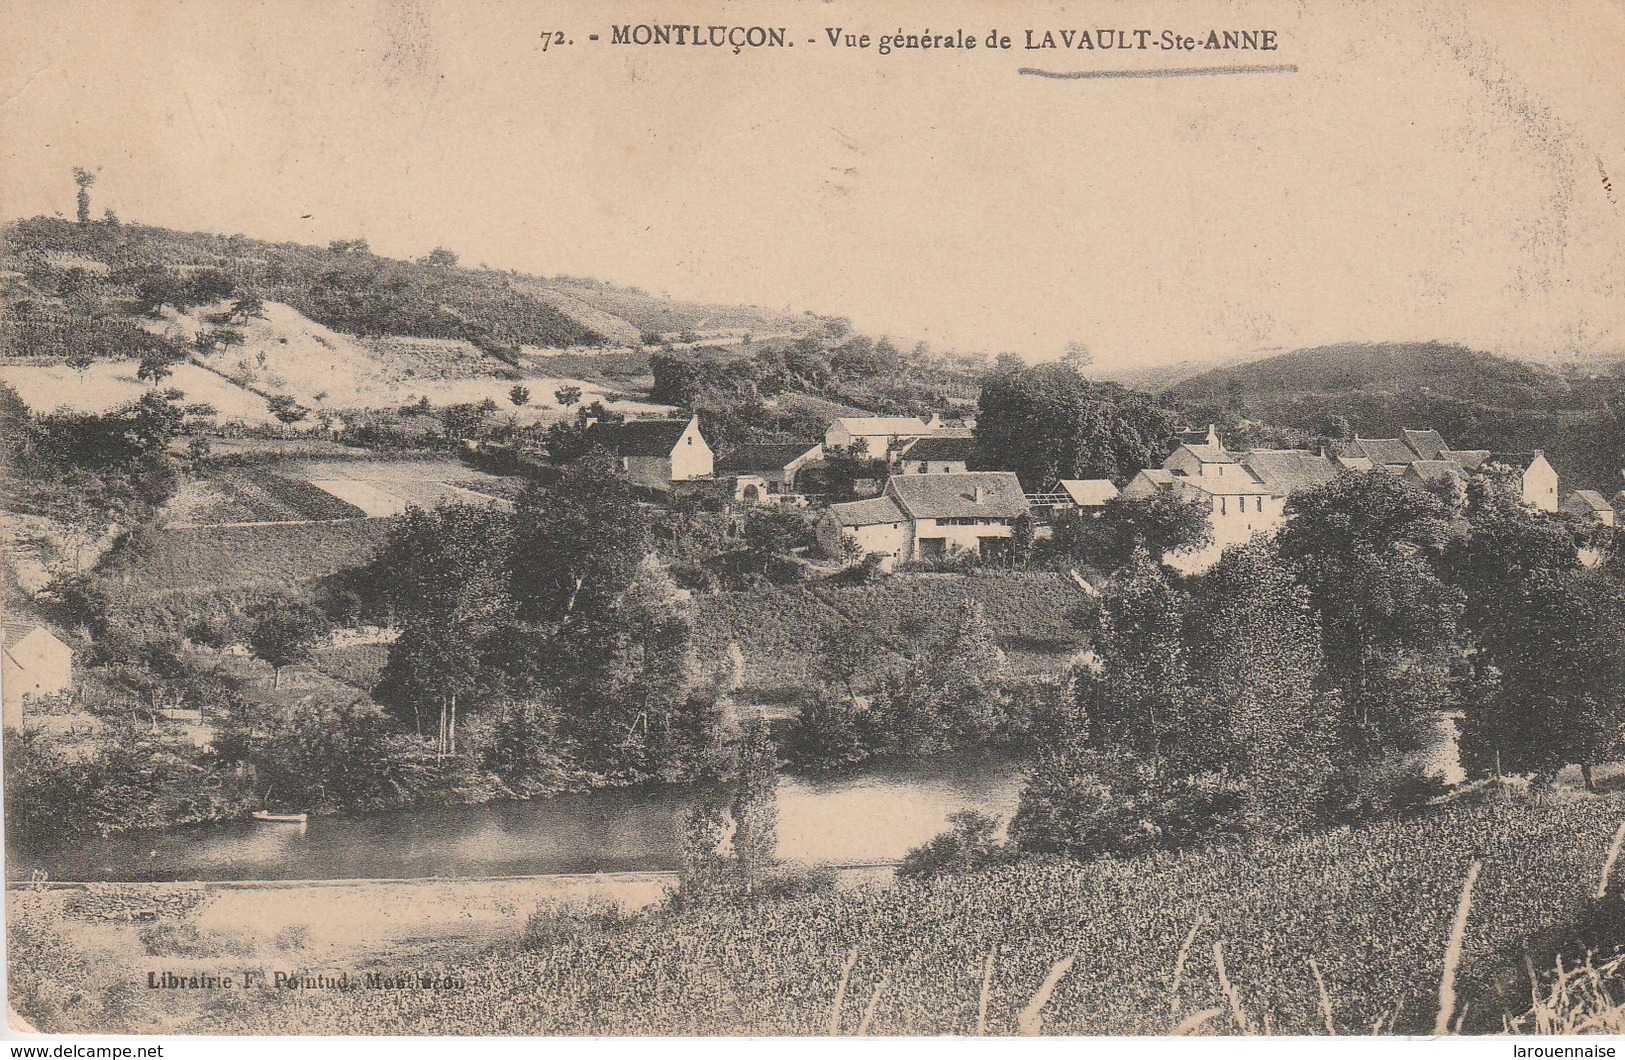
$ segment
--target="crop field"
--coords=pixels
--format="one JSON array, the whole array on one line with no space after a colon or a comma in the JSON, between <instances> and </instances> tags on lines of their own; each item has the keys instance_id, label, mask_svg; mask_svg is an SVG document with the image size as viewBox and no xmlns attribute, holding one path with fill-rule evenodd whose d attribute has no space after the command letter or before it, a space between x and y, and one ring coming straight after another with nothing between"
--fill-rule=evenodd
<instances>
[{"instance_id":1,"label":"crop field","mask_svg":"<svg viewBox=\"0 0 1625 1060\"><path fill-rule=\"evenodd\" d=\"M510 489L506 479L470 469L456 461L441 459L417 460L341 460L290 461L277 469L285 476L300 478L317 489L373 518L400 515L410 504L429 509L443 503L488 504L501 502Z\"/></svg>"},{"instance_id":2,"label":"crop field","mask_svg":"<svg viewBox=\"0 0 1625 1060\"><path fill-rule=\"evenodd\" d=\"M383 542L391 524L389 520L357 519L298 525L200 527L151 531L120 551L103 570L133 593L141 594L212 588L241 588L259 586L290 587L368 562Z\"/></svg>"},{"instance_id":3,"label":"crop field","mask_svg":"<svg viewBox=\"0 0 1625 1060\"><path fill-rule=\"evenodd\" d=\"M975 1033L983 996L988 1033L1010 1034L1048 975L1061 971L1040 1013L1044 1034L1164 1034L1184 1023L1205 1034L1425 1033L1432 1028L1453 915L1471 863L1481 861L1462 940L1456 1012L1468 1012L1467 1029L1491 1030L1530 1003L1491 985L1539 933L1570 923L1590 901L1625 800L1574 796L1558 801L1449 806L1416 818L1385 821L1259 847L1227 847L1081 864L1029 860L981 874L681 913L653 912L616 927L562 926L528 952L517 945L524 912L514 915L513 947L435 965L466 980L459 991L261 991L228 1005L191 997L170 1010L167 1029L178 1032L226 1031L401 1034L853 1034L862 1022L877 1035ZM92 989L96 971L68 960L46 970L67 988ZM1548 950L1530 953L1538 967L1552 964Z\"/></svg>"},{"instance_id":4,"label":"crop field","mask_svg":"<svg viewBox=\"0 0 1625 1060\"><path fill-rule=\"evenodd\" d=\"M245 522L314 521L361 518L372 513L306 481L289 478L255 467L220 468L205 476L188 480L165 508L171 527Z\"/></svg>"},{"instance_id":5,"label":"crop field","mask_svg":"<svg viewBox=\"0 0 1625 1060\"><path fill-rule=\"evenodd\" d=\"M100 361L78 373L64 365L0 365L0 381L13 388L31 411L46 413L62 408L81 413L102 413L140 398L150 387L136 377L137 361ZM182 362L162 386L181 390L188 402L204 402L214 407L221 422L238 422L251 425L276 423L264 399L199 366Z\"/></svg>"},{"instance_id":6,"label":"crop field","mask_svg":"<svg viewBox=\"0 0 1625 1060\"><path fill-rule=\"evenodd\" d=\"M823 633L849 627L892 644L911 639L916 647L927 645L933 633L953 623L971 600L980 604L1018 671L1054 668L1078 648L1078 636L1068 617L1083 597L1063 576L1045 573L986 572L969 575L900 575L870 586L785 588L697 597L694 601L696 640L702 656L719 656L737 642L747 661L746 685L762 694L805 686L812 655Z\"/></svg>"}]
</instances>

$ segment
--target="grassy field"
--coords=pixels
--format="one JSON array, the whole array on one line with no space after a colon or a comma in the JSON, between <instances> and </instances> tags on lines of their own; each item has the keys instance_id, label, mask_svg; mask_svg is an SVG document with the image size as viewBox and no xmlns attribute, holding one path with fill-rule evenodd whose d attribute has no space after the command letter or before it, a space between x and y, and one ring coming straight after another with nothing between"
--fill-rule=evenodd
<instances>
[{"instance_id":1,"label":"grassy field","mask_svg":"<svg viewBox=\"0 0 1625 1060\"><path fill-rule=\"evenodd\" d=\"M346 521L285 526L204 527L154 531L141 535L136 543L121 550L102 571L135 594L153 594L184 590L297 585L367 562L386 538L390 520L358 519Z\"/></svg>"},{"instance_id":2,"label":"grassy field","mask_svg":"<svg viewBox=\"0 0 1625 1060\"><path fill-rule=\"evenodd\" d=\"M1063 576L1046 573L985 572L968 575L900 575L872 585L840 587L823 586L786 588L696 597L694 604L697 647L703 656L718 656L736 642L747 660L747 686L763 694L805 687L813 652L825 631L850 628L898 647L922 648L962 613L968 601L980 603L1018 670L1031 671L1054 667L1078 648L1077 634L1067 615L1083 601L1080 592Z\"/></svg>"},{"instance_id":3,"label":"grassy field","mask_svg":"<svg viewBox=\"0 0 1625 1060\"><path fill-rule=\"evenodd\" d=\"M1041 1013L1044 1033L1154 1035L1191 1021L1202 1033L1319 1033L1424 1032L1431 1029L1457 901L1471 863L1481 862L1461 942L1456 1012L1480 1013L1467 1027L1500 1028L1500 1015L1527 1009L1529 995L1496 995L1490 986L1529 939L1570 920L1589 903L1625 801L1578 796L1554 801L1451 806L1418 819L1387 821L1258 848L1222 848L1083 865L1029 861L983 874L730 908L652 913L612 928L562 925L544 945L527 950L516 945L523 926L515 916L511 945L413 966L453 974L465 984L454 991L257 991L224 1001L189 996L173 1014L169 1030L434 1034L816 1033L857 1030L867 1008L872 1034L973 1033L984 996L989 1033L1010 1034L1048 975L1068 961ZM107 970L74 963L70 952L12 967L94 1001L109 991ZM1549 953L1530 954L1537 966L1550 966ZM289 954L290 968L318 968ZM848 965L843 1003L835 1000Z\"/></svg>"}]
</instances>

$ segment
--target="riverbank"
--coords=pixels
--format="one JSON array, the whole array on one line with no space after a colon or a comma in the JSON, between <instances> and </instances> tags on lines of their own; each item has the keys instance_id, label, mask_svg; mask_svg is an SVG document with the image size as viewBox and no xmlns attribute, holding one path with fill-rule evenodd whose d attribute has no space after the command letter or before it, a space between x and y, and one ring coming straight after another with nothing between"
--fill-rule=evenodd
<instances>
[{"instance_id":1,"label":"riverbank","mask_svg":"<svg viewBox=\"0 0 1625 1060\"><path fill-rule=\"evenodd\" d=\"M672 871L682 864L681 835L696 794L680 787L604 791L539 800L384 811L373 814L311 819L306 826L242 821L84 840L39 853L14 848L8 852L7 876L28 881L38 873L53 881L164 881L480 878ZM818 778L783 777L778 788L778 856L785 860L834 865L890 864L947 828L949 815L968 808L1007 820L1017 807L1023 776L1017 764L992 758L971 764L862 769Z\"/></svg>"},{"instance_id":2,"label":"riverbank","mask_svg":"<svg viewBox=\"0 0 1625 1060\"><path fill-rule=\"evenodd\" d=\"M1191 1018L1215 1033L1314 1033L1332 1021L1339 1033L1424 1033L1433 1026L1443 954L1460 951L1457 983L1468 1032L1497 1032L1531 1004L1524 958L1540 969L1584 960L1585 925L1618 911L1593 897L1600 880L1618 882L1613 846L1625 797L1570 795L1468 799L1419 814L1259 844L1241 843L1076 864L1035 857L981 873L918 884L875 885L879 875L847 876L840 892L627 917L606 912L587 888L631 880L568 880L581 900L561 907L554 881L429 881L385 884L200 887L208 902L145 924L74 921L65 904L76 888L12 891L13 999L21 1015L47 1031L399 1034L807 1034L867 1025L876 1034L972 1033L985 1013L989 1033L1012 1033L1045 977L1059 976L1043 1013L1045 1031L1066 1034L1160 1034ZM1476 880L1464 933L1452 928L1452 915L1465 879ZM292 988L240 977L247 971L297 980ZM526 945L525 919L544 909Z\"/></svg>"},{"instance_id":3,"label":"riverbank","mask_svg":"<svg viewBox=\"0 0 1625 1060\"><path fill-rule=\"evenodd\" d=\"M613 903L630 914L659 902L677 881L671 872L632 872L467 879L251 881L188 883L10 883L5 894L7 922L11 929L13 1005L22 1019L48 1029L113 1029L100 1021L112 1015L121 1027L153 1031L175 1029L204 1010L235 1003L218 991L191 996L186 990L153 988L152 983L211 976L239 983L275 983L277 974L307 976L415 975L430 968L456 969L490 951L521 945L529 918L539 910L601 909ZM847 889L887 885L893 872L885 866L842 869L838 886Z\"/></svg>"}]
</instances>

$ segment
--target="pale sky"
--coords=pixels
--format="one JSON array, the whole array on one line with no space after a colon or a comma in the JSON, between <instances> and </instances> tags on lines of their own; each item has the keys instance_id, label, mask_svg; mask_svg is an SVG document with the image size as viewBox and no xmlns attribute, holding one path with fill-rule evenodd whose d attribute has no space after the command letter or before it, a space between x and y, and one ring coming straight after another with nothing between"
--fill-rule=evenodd
<instances>
[{"instance_id":1,"label":"pale sky","mask_svg":"<svg viewBox=\"0 0 1625 1060\"><path fill-rule=\"evenodd\" d=\"M260 3L0 1L0 217L73 211L72 166L97 169L94 205L146 223L314 243L364 236L379 253L413 257L443 243L469 264L596 277L682 297L850 315L864 331L1044 360L1080 340L1106 365L1217 358L1344 340L1452 340L1499 352L1552 355L1625 351L1625 3L1618 0L1335 3L741 3L514 4L385 0ZM1282 46L1272 53L1021 51L1023 28L1276 29ZM609 45L613 22L785 25L795 48L763 51ZM1016 49L892 54L830 48L825 26L872 33L999 29L1015 37ZM1207 77L1057 80L1018 75L1020 66L1066 71L1292 63L1299 72ZM541 51L541 33L562 28L576 45Z\"/></svg>"}]
</instances>

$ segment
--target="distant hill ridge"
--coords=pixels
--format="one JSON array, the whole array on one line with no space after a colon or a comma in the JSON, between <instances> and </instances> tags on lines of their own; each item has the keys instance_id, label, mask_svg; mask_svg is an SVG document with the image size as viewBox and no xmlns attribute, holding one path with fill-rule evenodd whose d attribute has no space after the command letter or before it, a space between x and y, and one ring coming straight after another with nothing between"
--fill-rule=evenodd
<instances>
[{"instance_id":1,"label":"distant hill ridge","mask_svg":"<svg viewBox=\"0 0 1625 1060\"><path fill-rule=\"evenodd\" d=\"M1471 400L1485 404L1522 407L1561 398L1570 388L1561 375L1550 369L1478 351L1459 345L1432 342L1408 343L1338 344L1299 350L1245 363L1209 370L1168 386L1163 392L1176 399L1201 404L1220 404L1239 395L1252 400L1323 394L1412 395L1425 392Z\"/></svg>"}]
</instances>

